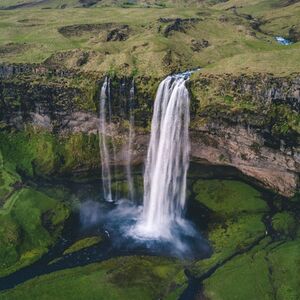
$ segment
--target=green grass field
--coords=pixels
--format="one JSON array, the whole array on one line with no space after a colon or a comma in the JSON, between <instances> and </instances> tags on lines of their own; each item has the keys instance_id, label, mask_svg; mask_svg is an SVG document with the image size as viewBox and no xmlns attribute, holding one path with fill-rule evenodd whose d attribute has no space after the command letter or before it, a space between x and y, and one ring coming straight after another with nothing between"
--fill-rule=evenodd
<instances>
[{"instance_id":1,"label":"green grass field","mask_svg":"<svg viewBox=\"0 0 300 300\"><path fill-rule=\"evenodd\" d=\"M50 1L33 7L11 10L0 10L0 62L19 63L39 63L47 60L48 64L80 69L87 71L116 72L127 74L148 74L160 76L175 71L198 67L204 67L203 71L215 73L266 72L278 74L287 74L300 71L300 43L289 46L279 45L273 38L278 35L287 36L292 25L297 32L300 25L300 3L281 7L282 1L230 1L215 5L202 5L177 8L177 4L146 8L140 3L123 8L120 1L113 7L106 7L104 3L88 8L76 7L76 1L71 0L65 9L59 9L56 1ZM175 20L166 23L159 21L159 18L179 18L183 19L194 18L198 20L192 24L183 24L179 30L172 30L168 37L163 32ZM90 24L106 24L110 23L109 28L85 30L78 26L68 36L59 32L63 26ZM123 25L129 25L126 40L106 41L106 36L109 31L118 28ZM193 51L193 44L203 40L207 40L209 45ZM252 18L261 22L260 28L253 28L253 20L246 19L245 14L251 14ZM2 6L8 5L8 1L2 1ZM228 7L237 6L236 12ZM83 55L87 55L82 62Z\"/></svg>"}]
</instances>

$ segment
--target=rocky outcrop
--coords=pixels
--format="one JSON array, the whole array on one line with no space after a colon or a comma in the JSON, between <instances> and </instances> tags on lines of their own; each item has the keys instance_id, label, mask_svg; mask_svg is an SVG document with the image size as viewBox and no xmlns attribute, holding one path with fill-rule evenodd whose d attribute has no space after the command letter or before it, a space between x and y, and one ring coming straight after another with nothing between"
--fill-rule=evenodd
<instances>
[{"instance_id":1,"label":"rocky outcrop","mask_svg":"<svg viewBox=\"0 0 300 300\"><path fill-rule=\"evenodd\" d=\"M198 18L189 18L185 19L177 18L176 19L172 18L160 18L158 21L165 26L160 26L158 31L164 33L162 34L166 37L170 37L174 32L181 32L185 33L188 29L192 28L194 24L198 23L201 20Z\"/></svg>"},{"instance_id":2,"label":"rocky outcrop","mask_svg":"<svg viewBox=\"0 0 300 300\"><path fill-rule=\"evenodd\" d=\"M251 129L248 130L242 126L227 126L219 123L212 123L201 127L191 132L192 150L192 159L215 165L233 166L238 169L244 174L250 177L254 178L264 186L272 189L285 196L292 196L298 185L300 166L300 157L297 155L293 155L287 151L273 149L264 145L264 141L261 136Z\"/></svg>"},{"instance_id":3,"label":"rocky outcrop","mask_svg":"<svg viewBox=\"0 0 300 300\"><path fill-rule=\"evenodd\" d=\"M271 75L247 75L233 76L228 74L223 76L208 75L200 77L191 81L190 86L194 104L191 130L192 150L193 159L198 159L213 164L234 166L246 175L255 178L264 185L286 196L292 196L299 187L300 159L300 121L299 117L300 107L300 76L298 75L283 78L275 77Z\"/></svg>"},{"instance_id":4,"label":"rocky outcrop","mask_svg":"<svg viewBox=\"0 0 300 300\"><path fill-rule=\"evenodd\" d=\"M291 41L296 42L300 41L300 29L298 25L298 29L295 25L290 28L288 33L288 37Z\"/></svg>"},{"instance_id":5,"label":"rocky outcrop","mask_svg":"<svg viewBox=\"0 0 300 300\"><path fill-rule=\"evenodd\" d=\"M0 64L0 80L7 79L12 79L19 75L28 76L28 75L32 77L32 76L36 75L37 76L52 76L72 78L77 76L79 71L75 71L70 69L66 69L61 67L57 68L50 67L45 65L46 64ZM27 80L29 79L28 77Z\"/></svg>"},{"instance_id":6,"label":"rocky outcrop","mask_svg":"<svg viewBox=\"0 0 300 300\"><path fill-rule=\"evenodd\" d=\"M191 42L191 49L195 52L199 52L203 49L207 48L210 45L208 41L204 39L198 40L194 40L194 38Z\"/></svg>"},{"instance_id":7,"label":"rocky outcrop","mask_svg":"<svg viewBox=\"0 0 300 300\"><path fill-rule=\"evenodd\" d=\"M129 26L125 24L109 23L103 23L99 24L82 24L65 26L58 29L59 33L68 38L76 37L84 35L94 36L103 41L125 41L129 36L130 30Z\"/></svg>"}]
</instances>

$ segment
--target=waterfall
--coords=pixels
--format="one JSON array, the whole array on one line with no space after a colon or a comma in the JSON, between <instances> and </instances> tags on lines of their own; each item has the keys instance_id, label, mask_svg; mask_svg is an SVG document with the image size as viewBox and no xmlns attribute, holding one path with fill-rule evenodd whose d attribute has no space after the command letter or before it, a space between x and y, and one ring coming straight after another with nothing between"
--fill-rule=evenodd
<instances>
[{"instance_id":1,"label":"waterfall","mask_svg":"<svg viewBox=\"0 0 300 300\"><path fill-rule=\"evenodd\" d=\"M134 85L134 81L133 79L132 84L130 91L129 104L129 126L128 141L128 145L126 153L126 175L128 184L129 196L130 199L134 199L134 187L132 173L131 167L132 159L132 144L134 136L134 120L133 109L135 93Z\"/></svg>"},{"instance_id":2,"label":"waterfall","mask_svg":"<svg viewBox=\"0 0 300 300\"><path fill-rule=\"evenodd\" d=\"M112 197L111 186L111 177L110 162L110 158L106 138L107 133L106 110L107 94L111 93L110 92L110 86L108 78L106 78L102 86L100 96L100 101L99 105L100 107L99 118L100 122L99 127L99 144L101 160L102 174L102 179L104 199L109 202L113 201ZM110 103L109 106L110 108Z\"/></svg>"},{"instance_id":3,"label":"waterfall","mask_svg":"<svg viewBox=\"0 0 300 300\"><path fill-rule=\"evenodd\" d=\"M186 194L186 179L189 162L189 154L190 150L188 129L190 120L189 107L189 95L185 84L190 74L185 73L180 75L170 76L161 82L158 89L154 105L154 110L151 127L151 135L146 162L144 178L144 203L143 214L141 220L137 225L136 234L140 236L154 238L171 238L171 228L175 223L180 224L185 206Z\"/></svg>"},{"instance_id":4,"label":"waterfall","mask_svg":"<svg viewBox=\"0 0 300 300\"><path fill-rule=\"evenodd\" d=\"M112 151L114 166L114 179L116 179L118 174L117 165L116 160L117 162L117 152L116 147L114 141L112 137L114 136L112 130L113 126L111 125L113 124L112 119L112 108L111 104L112 102L111 93L111 89L110 80L108 77L108 87L107 91L108 101L109 119L109 123L111 139ZM119 196L118 191L118 185L119 187L118 181L116 181L114 182L115 188L115 193L113 198L112 199L113 201L117 200Z\"/></svg>"}]
</instances>

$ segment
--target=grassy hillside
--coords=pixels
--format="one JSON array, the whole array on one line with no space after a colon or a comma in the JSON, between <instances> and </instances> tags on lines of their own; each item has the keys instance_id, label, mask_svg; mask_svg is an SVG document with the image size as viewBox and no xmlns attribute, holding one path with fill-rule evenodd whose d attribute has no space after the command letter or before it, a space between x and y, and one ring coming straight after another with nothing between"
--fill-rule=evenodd
<instances>
[{"instance_id":1,"label":"grassy hillside","mask_svg":"<svg viewBox=\"0 0 300 300\"><path fill-rule=\"evenodd\" d=\"M148 74L162 76L171 72L190 68L203 67L204 71L217 73L224 72L269 72L279 74L286 74L299 71L300 67L298 37L300 40L300 2L288 5L282 0L253 1L233 0L213 5L214 1L192 1L183 7L179 7L179 1L150 1L150 8L146 8L143 1L102 1L87 8L81 7L86 1L69 0L63 1L47 0L8 10L0 10L0 62L17 63L38 63L45 62L50 65L81 69L88 71L117 72L124 74ZM279 45L273 38L279 35L293 38L295 44L288 46ZM25 0L14 1L1 0L0 5L3 8L29 2Z\"/></svg>"}]
</instances>

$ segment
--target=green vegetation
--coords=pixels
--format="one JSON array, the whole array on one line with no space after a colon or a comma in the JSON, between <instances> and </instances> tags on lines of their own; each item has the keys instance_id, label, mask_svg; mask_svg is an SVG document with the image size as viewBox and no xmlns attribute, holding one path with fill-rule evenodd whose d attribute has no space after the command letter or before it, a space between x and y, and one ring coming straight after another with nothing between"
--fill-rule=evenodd
<instances>
[{"instance_id":1,"label":"green vegetation","mask_svg":"<svg viewBox=\"0 0 300 300\"><path fill-rule=\"evenodd\" d=\"M215 122L227 126L232 126L232 123L239 124L249 128L256 128L267 129L270 133L269 143L272 139L276 145L281 140L290 145L298 145L298 139L300 132L300 118L297 109L291 102L287 101L280 103L276 103L276 101L265 101L266 95L275 87L276 91L286 98L293 97L291 88L295 75L283 77L277 77L270 74L261 73L236 75L237 74L228 74L224 75L210 74L194 74L189 82L189 87L192 98L192 110L196 113L191 122L191 127L196 130L202 126ZM251 147L254 152L259 156L261 143L253 143Z\"/></svg>"},{"instance_id":2,"label":"green vegetation","mask_svg":"<svg viewBox=\"0 0 300 300\"><path fill-rule=\"evenodd\" d=\"M209 226L208 237L214 249L214 253L210 258L197 262L192 268L195 275L200 276L217 266L214 272L203 281L204 295L213 300L222 299L226 300L235 299L298 299L300 294L298 273L299 273L299 257L300 241L296 236L299 227L294 215L287 211L276 213L272 219L272 227L279 234L278 241L272 241L270 237L266 236L266 227L262 221L263 213L268 212L267 204L261 199L260 193L247 184L231 180L199 180L194 184L193 189L196 194L196 199L215 213L214 220Z\"/></svg>"},{"instance_id":3,"label":"green vegetation","mask_svg":"<svg viewBox=\"0 0 300 300\"><path fill-rule=\"evenodd\" d=\"M54 173L67 173L75 169L79 169L83 168L91 170L98 168L100 159L99 154L98 135L92 134L88 135L83 133L76 133L60 137L45 130L40 130L32 128L27 128L26 130L17 132L0 132L0 137L1 141L0 148L2 152L5 163L10 169L20 171L30 176L48 176Z\"/></svg>"},{"instance_id":4,"label":"green vegetation","mask_svg":"<svg viewBox=\"0 0 300 300\"><path fill-rule=\"evenodd\" d=\"M6 199L14 190L14 184L16 184L19 179L19 175L18 177L15 173L8 171L4 168L0 169L0 207L4 204Z\"/></svg>"},{"instance_id":5,"label":"green vegetation","mask_svg":"<svg viewBox=\"0 0 300 300\"><path fill-rule=\"evenodd\" d=\"M82 4L72 0L59 1L49 0L42 4L29 6L23 9L0 11L0 50L2 62L27 63L39 63L45 61L50 65L105 73L112 69L121 74L142 74L162 76L172 71L188 69L200 66L205 68L204 72L213 73L236 73L269 72L276 74L288 74L299 71L299 43L289 46L281 46L274 39L275 35L289 36L291 28L296 36L299 31L300 4L282 6L278 0L275 6L273 1L228 1L224 4L211 5L220 1L183 1L129 1L114 1L115 7L108 7L113 1L100 1L90 8L81 8ZM195 20L180 23L179 27L172 27L176 18ZM67 35L61 33L62 28L74 25L74 31L71 26ZM196 47L193 45L201 45L202 40L208 41L209 45ZM3 6L14 3L2 1ZM237 5L237 10L229 9L233 5ZM112 31L114 39L107 38ZM92 24L88 30L84 29L87 24ZM165 35L166 28L172 31ZM123 25L130 26L124 31ZM251 14L250 18L245 14Z\"/></svg>"},{"instance_id":6,"label":"green vegetation","mask_svg":"<svg viewBox=\"0 0 300 300\"><path fill-rule=\"evenodd\" d=\"M212 256L196 263L192 270L198 275L202 274L216 264L219 264L235 253L243 251L252 244L264 237L266 228L262 221L263 213L268 212L268 207L266 203L261 197L259 192L245 183L233 180L201 180L196 181L193 186L194 193L196 194L196 199L210 209L214 213L213 222L209 224L208 238L212 245L214 251Z\"/></svg>"},{"instance_id":7,"label":"green vegetation","mask_svg":"<svg viewBox=\"0 0 300 300\"><path fill-rule=\"evenodd\" d=\"M204 281L205 295L213 300L218 299L228 300L233 298L233 294L236 299L275 299L284 300L288 299L295 300L299 298L300 294L299 286L300 282L299 276L295 276L300 272L299 261L300 239L291 242L267 244L267 241L264 241L247 253L242 255L237 256L215 272L211 277Z\"/></svg>"},{"instance_id":8,"label":"green vegetation","mask_svg":"<svg viewBox=\"0 0 300 300\"><path fill-rule=\"evenodd\" d=\"M55 199L49 197L44 194L29 188L23 188L12 195L6 202L4 206L0 211L0 238L1 242L0 255L0 265L1 267L0 276L6 275L37 260L43 254L47 252L49 247L52 246L61 232L64 222L69 217L69 210L64 204L59 202Z\"/></svg>"},{"instance_id":9,"label":"green vegetation","mask_svg":"<svg viewBox=\"0 0 300 300\"><path fill-rule=\"evenodd\" d=\"M105 300L130 299L154 299L163 298L174 291L174 287L181 283L183 276L181 272L181 266L180 262L169 259L153 257L125 257L115 258L102 263L94 264L79 268L66 270L43 276L32 280L20 285L14 289L6 292L0 293L0 299L15 299L34 299L43 295L43 299L74 299L75 296L78 299L101 299ZM172 300L177 298L168 298Z\"/></svg>"},{"instance_id":10,"label":"green vegetation","mask_svg":"<svg viewBox=\"0 0 300 300\"><path fill-rule=\"evenodd\" d=\"M294 300L299 299L300 295L300 278L295 274L299 274L300 270L300 262L299 258L300 248L300 240L299 239L292 241L279 245L273 249L270 249L269 253L268 258L272 267L273 272L272 277L274 283L276 294L276 299L282 300L289 299Z\"/></svg>"},{"instance_id":11,"label":"green vegetation","mask_svg":"<svg viewBox=\"0 0 300 300\"><path fill-rule=\"evenodd\" d=\"M299 299L299 278L295 275L299 270L299 239L295 239L298 226L293 214L286 212L276 213L272 219L272 226L280 234L280 240L272 241L266 234L266 228L262 219L264 214L268 213L268 207L258 191L243 182L231 180L217 180L197 179L193 185L193 190L197 200L211 210L212 216L208 224L207 237L210 241L214 251L210 258L191 262L182 262L172 259L139 256L114 258L104 262L61 271L38 277L22 284L11 290L0 293L0 299L33 299L41 295L46 299L73 299L75 294L78 299L88 298L93 299L177 299L187 285L187 280L183 272L183 264L187 264L195 276L201 276L216 266L220 266L203 282L204 294L212 300L223 299L232 299L233 295L238 299L252 298L259 299L274 299L274 294L278 300ZM62 203L31 189L22 189L7 201L0 214L1 228L5 228L5 232L1 231L0 239L6 241L3 254L6 264L10 264L2 274L6 274L37 259L51 245L61 229L60 225L68 214ZM101 243L101 236L92 236L77 241L63 253L68 254ZM26 231L26 240L20 243L20 230ZM57 192L57 197L62 200L65 194Z\"/></svg>"},{"instance_id":12,"label":"green vegetation","mask_svg":"<svg viewBox=\"0 0 300 300\"><path fill-rule=\"evenodd\" d=\"M38 174L50 174L54 168L56 157L53 147L54 140L52 135L48 132L38 132L34 130L29 130L25 132L7 133L1 132L1 142L0 147L5 159L5 163L10 163L17 169L29 175L33 175L35 171Z\"/></svg>"},{"instance_id":13,"label":"green vegetation","mask_svg":"<svg viewBox=\"0 0 300 300\"><path fill-rule=\"evenodd\" d=\"M237 299L264 299L269 300L274 299L272 287L269 277L269 272L268 265L265 259L265 253L257 248L246 254L238 256L227 263L213 274L210 278L204 281L205 295L213 300L218 299L226 300Z\"/></svg>"},{"instance_id":14,"label":"green vegetation","mask_svg":"<svg viewBox=\"0 0 300 300\"><path fill-rule=\"evenodd\" d=\"M295 236L297 232L297 222L295 218L291 213L287 212L282 212L274 215L272 219L272 225L275 230L279 233L288 237L295 237Z\"/></svg>"},{"instance_id":15,"label":"green vegetation","mask_svg":"<svg viewBox=\"0 0 300 300\"><path fill-rule=\"evenodd\" d=\"M100 236L94 236L92 237L88 237L77 241L67 249L63 252L64 255L79 251L80 250L93 246L100 243L102 241L102 237Z\"/></svg>"},{"instance_id":16,"label":"green vegetation","mask_svg":"<svg viewBox=\"0 0 300 300\"><path fill-rule=\"evenodd\" d=\"M44 1L18 0L2 0L0 4L0 64L39 64L34 71L3 78L0 83L0 118L4 120L8 114L20 112L29 114L41 104L43 110L45 103L54 107L55 112L88 112L93 114L97 113L100 78L107 74L112 78L112 90L119 89L121 79L127 76L135 78L137 106L134 110L137 133L148 133L152 101L160 79L169 73L202 67L189 81L194 116L191 125L193 129L215 121L232 121L271 135L275 143L284 141L289 146L299 145L300 118L296 108L287 99L284 103L265 101L266 95L280 84L282 93L298 97L297 91L286 90L300 68L300 1L276 0L210 0L204 1L158 0L82 0L48 0ZM203 287L204 295L211 300L252 299L296 300L300 298L299 222L297 212L285 211L282 205L275 206L278 212L266 219L269 209L260 192L242 181L216 180L197 180L192 187L196 200L210 211L205 237L209 240L214 251L211 257L203 260L186 262L195 276L204 276ZM25 186L21 176L33 178L84 174L100 168L99 138L97 133L65 132L59 119L53 118L46 129L22 123L24 130L8 130L8 123L0 122L0 276L4 276L34 262L53 245L61 233L64 222L69 217L69 209L65 204L67 192L48 188L39 191ZM106 299L177 299L187 285L182 262L166 258L134 256L116 258L100 263L54 273L36 278L0 294L0 299ZM102 243L101 237L93 236L77 241L65 251L65 255ZM111 189L123 195L128 194L128 184L119 176ZM115 114L114 120L122 133L128 130L128 122ZM294 41L294 45L282 46L275 41L274 36L283 36ZM136 193L142 196L142 177L135 176ZM254 141L249 148L258 156L263 145ZM114 137L118 150L123 142L122 137ZM267 230L265 222L274 230L274 238ZM227 157L222 154L218 159L226 163ZM293 205L297 204L300 195L295 195ZM124 99L120 98L113 106L118 106Z\"/></svg>"},{"instance_id":17,"label":"green vegetation","mask_svg":"<svg viewBox=\"0 0 300 300\"><path fill-rule=\"evenodd\" d=\"M199 180L194 184L193 189L196 194L196 199L213 211L222 215L238 215L242 213L252 214L265 212L268 208L266 202L262 199L260 194L258 191L247 184L242 182L231 180L219 180Z\"/></svg>"}]
</instances>

